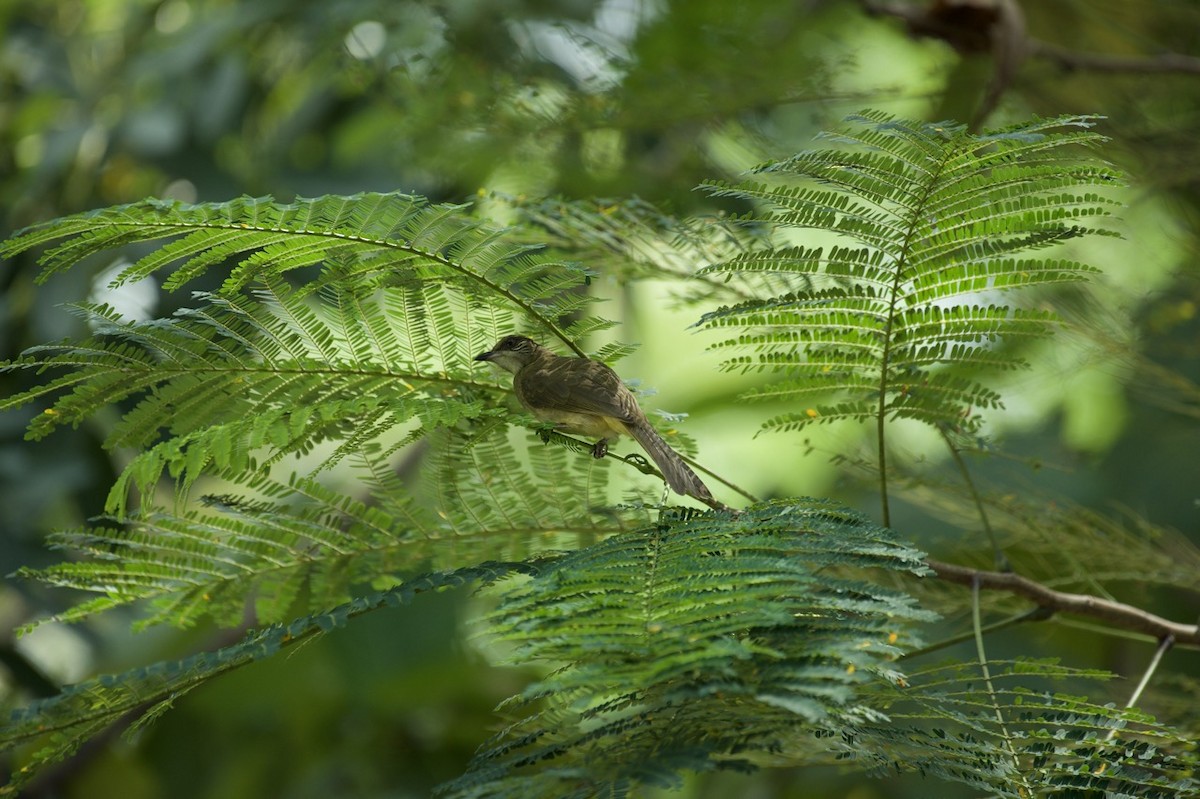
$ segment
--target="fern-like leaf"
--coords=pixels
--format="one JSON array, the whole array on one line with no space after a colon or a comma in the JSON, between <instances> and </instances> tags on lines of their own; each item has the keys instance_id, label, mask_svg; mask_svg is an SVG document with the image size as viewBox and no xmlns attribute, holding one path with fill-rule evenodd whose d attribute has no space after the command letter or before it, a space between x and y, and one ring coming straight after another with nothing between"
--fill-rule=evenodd
<instances>
[{"instance_id":1,"label":"fern-like leaf","mask_svg":"<svg viewBox=\"0 0 1200 799\"><path fill-rule=\"evenodd\" d=\"M887 661L912 639L911 621L930 618L900 593L880 588L862 578L864 568L922 573L921 554L894 541L887 531L842 508L819 502L779 502L756 506L738 515L719 513L677 517L569 554L508 595L490 620L494 636L515 646L519 660L548 662L557 668L513 700L516 707L533 711L486 745L467 774L444 789L449 796L593 796L619 794L637 784L670 784L681 771L751 767L801 730L822 729L834 716L875 714L856 697L861 684L891 675Z\"/></svg>"},{"instance_id":2,"label":"fern-like leaf","mask_svg":"<svg viewBox=\"0 0 1200 799\"><path fill-rule=\"evenodd\" d=\"M345 625L351 618L386 607L407 604L421 593L458 587L468 583L490 584L516 573L534 574L538 567L530 563L484 563L445 573L431 573L414 577L385 591L371 593L327 610L248 632L240 642L211 652L203 652L178 661L163 662L117 675L105 675L66 687L60 694L12 712L0 732L0 752L35 743L35 751L12 775L10 783L0 788L0 796L14 795L46 765L69 757L87 740L111 725L129 723L136 729L149 722L186 693L227 672L273 656L279 652Z\"/></svg>"},{"instance_id":3,"label":"fern-like leaf","mask_svg":"<svg viewBox=\"0 0 1200 799\"><path fill-rule=\"evenodd\" d=\"M762 279L752 282L741 276L729 274L703 274L701 270L764 244L760 232L724 215L709 215L679 219L638 198L624 200L570 201L558 199L537 201L497 198L509 204L525 226L531 228L531 238L622 282L630 280L668 280L677 296L684 302L712 304L719 301L734 302L760 296ZM777 275L771 285L777 294L796 289L798 283L788 276ZM808 285L802 277L799 285Z\"/></svg>"},{"instance_id":4,"label":"fern-like leaf","mask_svg":"<svg viewBox=\"0 0 1200 799\"><path fill-rule=\"evenodd\" d=\"M768 426L796 427L837 418L915 418L927 421L953 420L966 430L978 424L976 409L996 406L1000 399L968 375L976 371L1023 367L1021 358L998 347L1004 339L1045 336L1058 319L1053 313L1010 306L997 301L1012 290L1085 280L1095 269L1069 260L1031 257L1031 250L1087 234L1109 234L1091 222L1108 214L1115 201L1080 188L1118 186L1121 177L1106 166L1080 155L1079 148L1100 141L1087 118L1067 117L976 137L958 126L911 123L869 113L831 139L846 147L810 151L758 169L771 183L708 184L711 193L752 202L765 208L760 218L780 230L807 229L837 234L847 243L816 247L788 244L747 252L701 271L739 275L797 274L811 280L812 288L741 303L704 315L703 326L740 333L715 345L739 353L726 363L729 368L782 370L784 383L768 390L773 397L805 396L822 387L831 400L812 403Z\"/></svg>"},{"instance_id":5,"label":"fern-like leaf","mask_svg":"<svg viewBox=\"0 0 1200 799\"><path fill-rule=\"evenodd\" d=\"M504 231L473 220L464 206L432 205L420 198L395 194L366 194L282 203L246 198L222 204L189 205L151 201L69 217L25 230L3 245L3 256L45 245L43 278L104 250L125 245L167 242L120 271L115 284L163 273L167 288L178 288L207 271L222 269L228 274L220 291L195 294L195 302L168 319L129 323L105 306L79 306L95 335L82 341L36 348L1 368L50 370L62 373L34 389L0 400L0 411L36 401L49 402L28 430L37 439L60 425L75 425L115 402L131 406L105 444L139 452L110 491L108 510L121 516L133 490L148 496L165 473L176 479L181 496L204 473L235 480L327 442L338 442L317 468L329 468L366 444L416 440L408 430L418 421L422 433L481 419L487 409L499 410L508 391L471 357L518 329L557 339L581 356L583 339L611 323L588 313L587 270L549 258ZM287 274L301 268L319 269L301 286L290 285ZM617 358L624 349L608 347L598 355Z\"/></svg>"},{"instance_id":6,"label":"fern-like leaf","mask_svg":"<svg viewBox=\"0 0 1200 799\"><path fill-rule=\"evenodd\" d=\"M136 604L145 608L138 627L156 624L188 626L206 618L229 628L244 623L248 609L257 624L274 623L346 602L362 587L406 578L422 568L454 568L468 561L529 559L608 535L648 516L638 508L612 509L606 488L609 464L574 455L564 448L539 446L530 453L532 469L517 458L501 424L470 436L443 431L430 436L431 458L425 473L436 494L425 498L398 484L392 468L379 452L356 454L368 484L378 489L369 503L324 487L312 478L294 477L285 485L263 477L247 482L259 498L209 497L205 507L169 512L146 507L125 517L51 535L51 544L78 556L41 569L20 569L18 575L95 595L47 620L73 622L118 606Z\"/></svg>"},{"instance_id":7,"label":"fern-like leaf","mask_svg":"<svg viewBox=\"0 0 1200 799\"><path fill-rule=\"evenodd\" d=\"M590 276L577 266L534 255L535 247L512 242L503 231L471 218L465 205L433 205L423 198L409 195L372 193L349 196L329 196L278 204L270 198L241 198L230 202L194 205L152 200L75 215L30 227L0 245L0 258L38 247L48 247L40 257L42 281L92 255L136 243L167 242L119 271L113 282L117 285L165 272L164 287L174 290L216 267L230 267L220 293L226 296L244 291L255 283L305 267L338 266L307 286L313 292L335 281L353 280L356 285L411 284L426 280L455 284L478 300L518 311L531 323L582 354L577 342L564 331L563 318L579 311L588 298L577 290Z\"/></svg>"},{"instance_id":8,"label":"fern-like leaf","mask_svg":"<svg viewBox=\"0 0 1200 799\"><path fill-rule=\"evenodd\" d=\"M944 664L913 671L903 687L875 683L869 688L893 694L891 700L880 694L877 701L889 720L889 724L861 723L849 726L832 750L841 764L854 763L878 774L910 771L968 785L991 796L1020 798L1030 796L1105 796L1162 799L1195 795L1200 786L1194 775L1198 763L1193 741L1141 711L1104 705L1062 691L1061 686L1112 679L1109 673L1073 669L1045 659L990 663L992 691L986 689L975 664Z\"/></svg>"},{"instance_id":9,"label":"fern-like leaf","mask_svg":"<svg viewBox=\"0 0 1200 799\"><path fill-rule=\"evenodd\" d=\"M279 502L246 502L232 498L210 498L208 507L175 514L149 509L133 513L120 524L104 523L51 535L50 545L83 556L41 569L21 569L18 575L97 595L59 614L53 620L73 622L104 610L136 602L149 605L139 627L162 622L184 627L205 618L232 628L244 622L248 609L255 623L272 623L345 602L361 587L389 575L405 575L432 556L425 542L436 530L436 523L409 502L404 513L369 507L358 501L333 494L311 480L297 480L290 489L260 483L260 488L282 496Z\"/></svg>"}]
</instances>

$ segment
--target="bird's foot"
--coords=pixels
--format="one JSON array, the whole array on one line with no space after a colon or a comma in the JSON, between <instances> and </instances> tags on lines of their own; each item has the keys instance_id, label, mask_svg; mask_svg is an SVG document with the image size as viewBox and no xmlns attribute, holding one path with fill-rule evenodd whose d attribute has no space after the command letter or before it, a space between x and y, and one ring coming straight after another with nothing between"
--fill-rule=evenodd
<instances>
[{"instance_id":1,"label":"bird's foot","mask_svg":"<svg viewBox=\"0 0 1200 799\"><path fill-rule=\"evenodd\" d=\"M552 431L547 428L539 428L536 432L538 436L542 442L548 444L551 439L551 435Z\"/></svg>"},{"instance_id":2,"label":"bird's foot","mask_svg":"<svg viewBox=\"0 0 1200 799\"><path fill-rule=\"evenodd\" d=\"M591 453L594 458L599 459L605 457L608 451L608 444L607 439L603 438L595 443L592 448Z\"/></svg>"},{"instance_id":3,"label":"bird's foot","mask_svg":"<svg viewBox=\"0 0 1200 799\"><path fill-rule=\"evenodd\" d=\"M651 468L651 464L646 458L639 454L635 453L631 453L625 456L625 460L642 469L647 469Z\"/></svg>"}]
</instances>

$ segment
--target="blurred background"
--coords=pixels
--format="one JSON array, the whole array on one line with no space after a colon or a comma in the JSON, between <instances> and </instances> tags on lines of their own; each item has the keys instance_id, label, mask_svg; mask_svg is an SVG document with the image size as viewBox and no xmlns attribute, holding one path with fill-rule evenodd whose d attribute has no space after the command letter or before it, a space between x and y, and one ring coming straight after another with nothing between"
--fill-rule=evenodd
<instances>
[{"instance_id":1,"label":"blurred background","mask_svg":"<svg viewBox=\"0 0 1200 799\"><path fill-rule=\"evenodd\" d=\"M62 215L154 196L197 202L270 194L277 198L401 190L448 202L490 197L641 198L677 215L711 212L712 201L693 187L810 146L815 134L863 107L924 120L954 119L984 127L1067 113L1103 114L1100 130L1113 139L1101 155L1131 174L1119 241L1077 244L1069 254L1104 270L1076 315L1088 324L1029 354L1035 369L1006 379L1008 409L992 418L988 431L1010 456L972 463L993 492L1018 492L1034 507L1077 506L1128 519L1127 534L1196 540L1200 475L1200 280L1194 256L1200 215L1200 6L1191 0L1098 0L853 2L849 0L448 0L424 3L400 0L41 0L0 4L0 235ZM38 782L28 795L80 797L418 797L457 774L498 722L492 707L521 687L524 675L488 666L465 629L472 598L453 594L421 597L412 607L375 613L279 661L251 666L185 699L134 742L108 735ZM752 436L771 409L734 403L740 381L719 373L702 337L687 329L699 315L655 282L600 281L623 340L643 345L620 372L658 390L646 404L689 415L685 428L700 444L701 460L759 495L831 495L872 514L878 502L831 454L852 455L869 443L856 428L822 428L805 437ZM32 408L0 414L0 572L55 561L42 537L96 516L125 455L101 449L109 418L31 444L22 439ZM24 638L0 637L0 692L19 702L75 679L220 645L230 633L208 629L129 633L129 619L114 614L74 628L49 625ZM0 263L0 359L80 332L63 303L100 298L135 316L167 315L186 300L144 282L115 293L104 287L113 262L91 262L37 286L32 257ZM686 797L952 797L959 788L917 780L875 781L828 771L775 771L751 777L703 777L684 785ZM1006 655L1068 651L1073 662L1138 675L1151 648L1081 631L1052 628L995 645ZM976 549L916 486L892 522L903 533L933 551ZM73 597L11 579L0 586L0 633L69 604ZM1131 591L1126 597L1184 623L1200 616L1195 595ZM947 469L919 433L893 439L911 468L934 474ZM1171 652L1162 684L1194 690L1200 662L1192 653ZM35 375L0 374L0 397L29 386Z\"/></svg>"}]
</instances>

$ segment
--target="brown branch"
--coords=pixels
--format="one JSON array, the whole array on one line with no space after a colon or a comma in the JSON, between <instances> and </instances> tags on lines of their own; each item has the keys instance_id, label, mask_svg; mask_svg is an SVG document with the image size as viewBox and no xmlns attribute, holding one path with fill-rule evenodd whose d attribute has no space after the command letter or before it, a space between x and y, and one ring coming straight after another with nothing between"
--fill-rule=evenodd
<instances>
[{"instance_id":1,"label":"brown branch","mask_svg":"<svg viewBox=\"0 0 1200 799\"><path fill-rule=\"evenodd\" d=\"M1111 73L1162 74L1200 74L1200 58L1171 52L1147 56L1078 52L1025 35L1023 25L1006 23L1020 7L1010 0L944 0L922 5L892 0L859 0L867 15L891 17L902 21L913 36L940 39L962 53L983 53L991 49L998 52L997 39L1006 45L1001 55L1015 48L1020 52L1009 56L1008 68L1013 72L1023 58L1040 58L1054 63L1065 71L1086 71Z\"/></svg>"},{"instance_id":2,"label":"brown branch","mask_svg":"<svg viewBox=\"0 0 1200 799\"><path fill-rule=\"evenodd\" d=\"M953 583L970 586L977 581L980 588L1005 591L1030 600L1047 611L1067 613L1094 618L1131 631L1147 634L1159 640L1172 636L1176 644L1200 648L1200 625L1189 625L1171 621L1134 606L1090 595L1058 591L1016 573L980 570L929 559L925 562L939 578Z\"/></svg>"},{"instance_id":3,"label":"brown branch","mask_svg":"<svg viewBox=\"0 0 1200 799\"><path fill-rule=\"evenodd\" d=\"M1200 75L1200 58L1174 53L1165 53L1155 56L1126 56L1074 51L1031 38L1026 43L1028 55L1045 59L1053 62L1066 71L1116 72L1151 74L1176 73Z\"/></svg>"}]
</instances>

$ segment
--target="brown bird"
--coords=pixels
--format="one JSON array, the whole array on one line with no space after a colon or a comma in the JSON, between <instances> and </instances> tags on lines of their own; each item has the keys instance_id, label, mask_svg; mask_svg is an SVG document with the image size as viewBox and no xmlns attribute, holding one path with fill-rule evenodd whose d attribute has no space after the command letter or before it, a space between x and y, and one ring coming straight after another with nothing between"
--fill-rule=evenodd
<instances>
[{"instance_id":1,"label":"brown bird","mask_svg":"<svg viewBox=\"0 0 1200 799\"><path fill-rule=\"evenodd\" d=\"M553 423L562 431L598 439L592 450L593 457L602 458L607 452L608 439L622 435L634 437L662 472L667 483L676 493L693 497L715 508L724 507L715 501L706 485L651 426L633 394L610 367L597 361L559 356L525 336L511 335L500 340L491 350L475 356L474 360L487 362L514 374L513 387L519 401L538 419Z\"/></svg>"}]
</instances>

